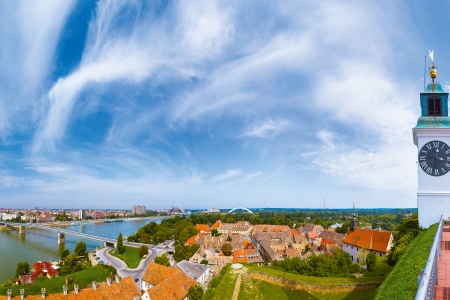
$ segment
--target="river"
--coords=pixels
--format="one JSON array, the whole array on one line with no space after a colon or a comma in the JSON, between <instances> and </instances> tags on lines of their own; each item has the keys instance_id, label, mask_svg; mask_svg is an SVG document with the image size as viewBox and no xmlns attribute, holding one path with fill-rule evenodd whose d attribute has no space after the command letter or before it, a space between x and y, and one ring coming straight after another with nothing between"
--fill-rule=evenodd
<instances>
[{"instance_id":1,"label":"river","mask_svg":"<svg viewBox=\"0 0 450 300\"><path fill-rule=\"evenodd\" d=\"M5 281L14 277L17 263L23 261L28 261L31 267L35 261L55 261L60 259L60 253L65 249L69 249L72 254L76 244L81 240L85 242L88 250L93 249L102 245L101 243L89 240L79 239L66 234L66 241L64 245L57 245L57 232L55 232L26 227L26 234L19 234L19 230L0 231L0 283ZM93 224L95 223L88 223L80 225L74 225L63 227L66 229L109 238L117 238L120 232L125 236L133 234L141 227L153 221L159 224L162 219L158 218L153 219L136 220L130 221Z\"/></svg>"}]
</instances>

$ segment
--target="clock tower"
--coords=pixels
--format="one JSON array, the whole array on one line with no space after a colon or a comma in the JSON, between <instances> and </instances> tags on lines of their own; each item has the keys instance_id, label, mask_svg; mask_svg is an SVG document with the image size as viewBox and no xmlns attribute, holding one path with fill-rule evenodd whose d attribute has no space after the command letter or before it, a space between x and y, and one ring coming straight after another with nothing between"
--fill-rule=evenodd
<instances>
[{"instance_id":1,"label":"clock tower","mask_svg":"<svg viewBox=\"0 0 450 300\"><path fill-rule=\"evenodd\" d=\"M417 160L418 168L418 182L417 201L419 221L420 226L426 228L435 223L439 222L440 216L449 217L450 213L450 119L448 115L448 93L443 90L440 83L436 82L437 73L431 51L430 55L432 62L430 69L430 75L432 82L428 84L426 89L420 96L421 115L418 120L416 126L412 129L414 143L418 148Z\"/></svg>"}]
</instances>

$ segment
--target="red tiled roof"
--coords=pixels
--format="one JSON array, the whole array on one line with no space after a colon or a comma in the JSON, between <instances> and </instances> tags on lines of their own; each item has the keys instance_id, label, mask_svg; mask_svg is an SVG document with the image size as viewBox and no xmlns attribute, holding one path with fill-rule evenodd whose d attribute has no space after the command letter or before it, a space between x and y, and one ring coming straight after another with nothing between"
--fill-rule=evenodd
<instances>
[{"instance_id":1,"label":"red tiled roof","mask_svg":"<svg viewBox=\"0 0 450 300\"><path fill-rule=\"evenodd\" d=\"M218 229L220 227L221 223L220 219L219 221L218 219L211 227L211 229Z\"/></svg>"},{"instance_id":2,"label":"red tiled roof","mask_svg":"<svg viewBox=\"0 0 450 300\"><path fill-rule=\"evenodd\" d=\"M161 299L168 300L179 300L183 299L188 295L190 287L196 285L196 281L186 275L176 266L172 268L156 264L151 261L142 279L154 286L147 291L152 300L157 300Z\"/></svg>"},{"instance_id":3,"label":"red tiled roof","mask_svg":"<svg viewBox=\"0 0 450 300\"><path fill-rule=\"evenodd\" d=\"M106 283L99 284L96 290L92 288L80 289L78 294L75 294L74 291L68 293L65 297L63 293L53 294L47 294L45 299L48 300L106 300L129 299L133 299L134 296L140 296L139 290L137 289L136 285L131 276L122 279L119 284L114 282L109 287ZM37 295L25 295L25 300L42 300L41 294ZM11 298L14 300L19 300L21 296L15 296ZM6 300L8 296L0 296L0 300ZM62 285L60 290L62 291Z\"/></svg>"},{"instance_id":4,"label":"red tiled roof","mask_svg":"<svg viewBox=\"0 0 450 300\"><path fill-rule=\"evenodd\" d=\"M325 238L322 238L320 246L323 247L325 245L332 245L336 244L336 243L332 241Z\"/></svg>"},{"instance_id":5,"label":"red tiled roof","mask_svg":"<svg viewBox=\"0 0 450 300\"><path fill-rule=\"evenodd\" d=\"M209 232L211 231L211 227L209 225L203 224L199 224L195 225L196 228L201 231L205 232Z\"/></svg>"},{"instance_id":6,"label":"red tiled roof","mask_svg":"<svg viewBox=\"0 0 450 300\"><path fill-rule=\"evenodd\" d=\"M32 269L33 267L33 271L31 274L32 280L35 281L36 281L39 275L44 274L46 275L47 274L50 276L55 276L59 275L59 272L55 269L54 269L52 264L49 262L39 262L41 261L34 263Z\"/></svg>"},{"instance_id":7,"label":"red tiled roof","mask_svg":"<svg viewBox=\"0 0 450 300\"><path fill-rule=\"evenodd\" d=\"M386 231L382 231L366 229L357 228L353 231L349 232L344 240L344 243L363 248L370 250L373 250L385 253L389 251L388 247L392 234L392 233Z\"/></svg>"},{"instance_id":8,"label":"red tiled roof","mask_svg":"<svg viewBox=\"0 0 450 300\"><path fill-rule=\"evenodd\" d=\"M196 239L197 235L190 237L185 243L185 245L190 245L195 244Z\"/></svg>"},{"instance_id":9,"label":"red tiled roof","mask_svg":"<svg viewBox=\"0 0 450 300\"><path fill-rule=\"evenodd\" d=\"M317 233L313 231L308 231L307 236L309 239L314 239L318 237Z\"/></svg>"},{"instance_id":10,"label":"red tiled roof","mask_svg":"<svg viewBox=\"0 0 450 300\"><path fill-rule=\"evenodd\" d=\"M166 279L167 278L175 274L176 270L173 269L168 267L157 264L153 262L150 262L144 275L143 277L142 275L142 280L147 282L154 286L155 286Z\"/></svg>"},{"instance_id":11,"label":"red tiled roof","mask_svg":"<svg viewBox=\"0 0 450 300\"><path fill-rule=\"evenodd\" d=\"M294 235L299 235L299 233L298 229L291 229L291 234Z\"/></svg>"}]
</instances>

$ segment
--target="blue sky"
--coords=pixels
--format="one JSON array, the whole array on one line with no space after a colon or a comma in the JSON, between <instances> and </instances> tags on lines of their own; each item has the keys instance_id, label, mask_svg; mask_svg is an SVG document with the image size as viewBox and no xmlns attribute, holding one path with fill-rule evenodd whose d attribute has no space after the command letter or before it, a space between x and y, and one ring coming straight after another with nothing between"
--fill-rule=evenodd
<instances>
[{"instance_id":1,"label":"blue sky","mask_svg":"<svg viewBox=\"0 0 450 300\"><path fill-rule=\"evenodd\" d=\"M416 207L417 178L416 151L411 132L419 115L419 94L423 89L424 56L433 48L441 84L449 92L450 64L450 46L446 33L450 20L443 15L450 4L403 1L341 1L337 2L297 1L36 1L0 1L0 207L128 208L140 204L157 209L177 206L185 208L234 207L323 207L324 198L328 208L369 207Z\"/></svg>"}]
</instances>

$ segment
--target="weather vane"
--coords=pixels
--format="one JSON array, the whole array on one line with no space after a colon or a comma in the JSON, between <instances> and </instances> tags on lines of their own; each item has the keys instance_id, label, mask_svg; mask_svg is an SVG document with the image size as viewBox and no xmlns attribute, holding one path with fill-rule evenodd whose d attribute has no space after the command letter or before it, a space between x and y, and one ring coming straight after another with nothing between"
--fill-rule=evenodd
<instances>
[{"instance_id":1,"label":"weather vane","mask_svg":"<svg viewBox=\"0 0 450 300\"><path fill-rule=\"evenodd\" d=\"M432 83L434 83L434 79L437 77L437 72L436 67L434 63L434 52L433 50L429 50L429 56L432 62L430 68L430 73L429 71L430 76L432 79Z\"/></svg>"}]
</instances>

